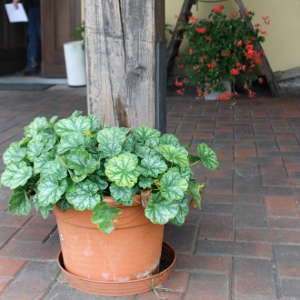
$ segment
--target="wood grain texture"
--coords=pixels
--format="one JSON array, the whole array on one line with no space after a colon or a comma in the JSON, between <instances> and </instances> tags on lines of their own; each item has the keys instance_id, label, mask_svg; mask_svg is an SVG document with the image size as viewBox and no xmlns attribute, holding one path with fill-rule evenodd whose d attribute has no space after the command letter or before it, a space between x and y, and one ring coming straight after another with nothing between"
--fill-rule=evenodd
<instances>
[{"instance_id":1,"label":"wood grain texture","mask_svg":"<svg viewBox=\"0 0 300 300\"><path fill-rule=\"evenodd\" d=\"M124 126L136 128L141 125L155 127L155 23L154 19L155 13L155 0L85 0L85 26L87 74L87 90L88 112L98 115L101 121L111 126Z\"/></svg>"}]
</instances>

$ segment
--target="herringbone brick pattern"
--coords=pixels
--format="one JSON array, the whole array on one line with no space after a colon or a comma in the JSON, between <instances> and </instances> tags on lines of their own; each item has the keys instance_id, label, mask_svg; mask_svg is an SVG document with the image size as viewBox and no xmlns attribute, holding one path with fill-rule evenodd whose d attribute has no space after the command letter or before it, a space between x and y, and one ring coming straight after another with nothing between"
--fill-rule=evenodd
<instances>
[{"instance_id":1,"label":"herringbone brick pattern","mask_svg":"<svg viewBox=\"0 0 300 300\"><path fill-rule=\"evenodd\" d=\"M255 99L240 98L234 107L230 101L204 101L188 95L180 98L171 92L168 98L168 132L176 135L182 143L188 144L194 155L198 143L205 142L216 152L220 163L219 169L214 172L204 170L202 166L194 165L193 170L198 179L207 182L201 211L191 210L184 225L179 228L170 224L166 225L165 237L176 249L178 258L171 276L164 286L172 292L157 291L165 299L219 300L286 299L300 299L300 96L282 96L278 99ZM55 259L60 248L53 214L46 221L33 212L30 216L12 216L6 211L11 192L7 189L0 189L0 299L11 300L30 299L76 299L111 299L115 298L86 295L69 287L59 272ZM0 157L12 141L19 140L23 133L23 128L36 116L68 116L76 109L86 111L86 89L71 89L65 86L56 86L42 92L0 92ZM152 291L138 296L117 298L122 299L157 299ZM0 172L5 168L1 159Z\"/></svg>"}]
</instances>

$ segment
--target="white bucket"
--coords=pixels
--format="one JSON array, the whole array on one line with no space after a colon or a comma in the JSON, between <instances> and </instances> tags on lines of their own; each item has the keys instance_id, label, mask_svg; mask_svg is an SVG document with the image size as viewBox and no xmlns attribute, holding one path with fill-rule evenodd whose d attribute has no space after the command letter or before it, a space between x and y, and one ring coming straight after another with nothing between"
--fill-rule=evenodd
<instances>
[{"instance_id":1,"label":"white bucket","mask_svg":"<svg viewBox=\"0 0 300 300\"><path fill-rule=\"evenodd\" d=\"M205 98L205 100L219 100L219 96L225 94L232 93L232 85L230 81L226 80L222 80L219 82L223 83L226 89L226 91L224 92L220 92L214 91L212 90L210 94L208 94ZM228 99L230 99L229 97Z\"/></svg>"},{"instance_id":2,"label":"white bucket","mask_svg":"<svg viewBox=\"0 0 300 300\"><path fill-rule=\"evenodd\" d=\"M64 53L66 66L67 78L69 87L70 86L85 86L86 84L86 79L85 56L85 51L82 47L82 41L73 41L64 44Z\"/></svg>"}]
</instances>

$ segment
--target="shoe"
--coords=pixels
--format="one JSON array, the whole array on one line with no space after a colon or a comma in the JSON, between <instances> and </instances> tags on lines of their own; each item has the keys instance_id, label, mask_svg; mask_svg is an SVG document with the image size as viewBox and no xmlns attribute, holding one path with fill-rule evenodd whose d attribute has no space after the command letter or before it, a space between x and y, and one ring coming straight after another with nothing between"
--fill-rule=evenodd
<instances>
[{"instance_id":1,"label":"shoe","mask_svg":"<svg viewBox=\"0 0 300 300\"><path fill-rule=\"evenodd\" d=\"M16 72L15 75L20 77L27 76L35 76L39 74L39 71L33 70L26 67L27 68L22 69L24 70L18 71Z\"/></svg>"}]
</instances>

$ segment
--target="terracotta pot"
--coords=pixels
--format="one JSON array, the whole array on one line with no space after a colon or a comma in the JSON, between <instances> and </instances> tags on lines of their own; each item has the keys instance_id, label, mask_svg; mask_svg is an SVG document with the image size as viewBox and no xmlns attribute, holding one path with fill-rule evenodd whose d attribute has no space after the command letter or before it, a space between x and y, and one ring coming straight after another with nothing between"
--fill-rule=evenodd
<instances>
[{"instance_id":1,"label":"terracotta pot","mask_svg":"<svg viewBox=\"0 0 300 300\"><path fill-rule=\"evenodd\" d=\"M117 282L139 279L155 274L158 269L162 248L164 226L152 224L149 219L144 216L144 209L140 203L140 197L135 195L135 200L132 206L116 205L111 197L105 197L104 201L111 205L122 209L122 213L115 223L115 229L111 233L107 235L100 231L95 224L91 222L92 211L86 210L81 212L71 209L64 212L56 205L54 211L56 217L65 267L68 272L79 277L88 279Z\"/></svg>"}]
</instances>

